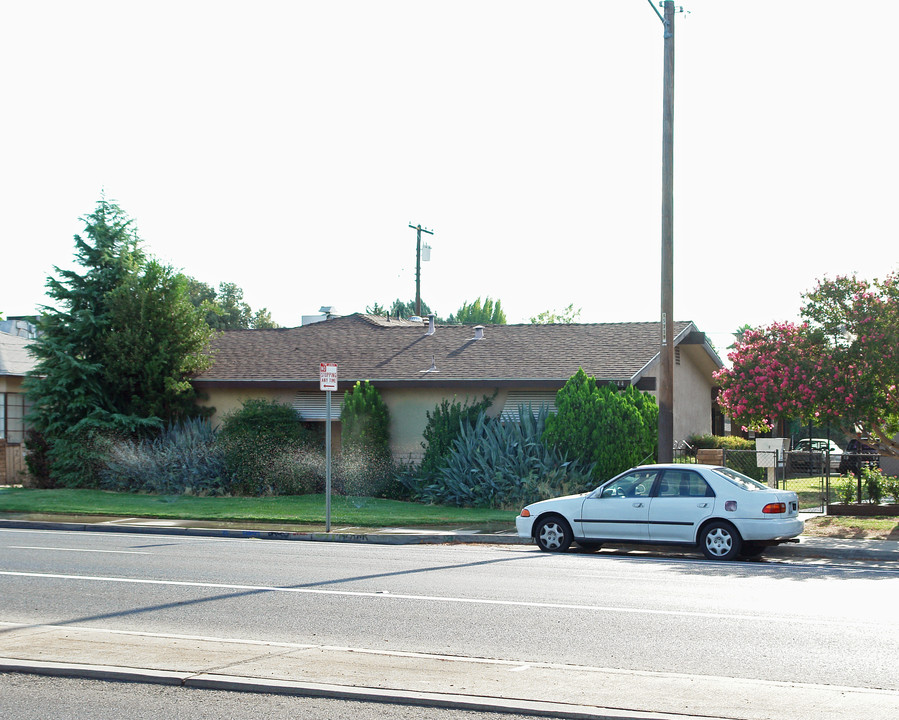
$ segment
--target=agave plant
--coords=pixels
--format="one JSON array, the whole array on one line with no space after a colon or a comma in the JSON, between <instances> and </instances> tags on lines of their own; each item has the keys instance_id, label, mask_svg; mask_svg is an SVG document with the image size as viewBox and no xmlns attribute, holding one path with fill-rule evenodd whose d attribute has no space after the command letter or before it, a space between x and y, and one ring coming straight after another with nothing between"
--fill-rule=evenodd
<instances>
[{"instance_id":1,"label":"agave plant","mask_svg":"<svg viewBox=\"0 0 899 720\"><path fill-rule=\"evenodd\" d=\"M113 443L107 453L105 466L101 472L101 487L111 490L163 494L221 495L230 492L232 483L226 476L223 452L216 444L216 433L206 419L194 418L163 429L155 436L138 440L132 439Z\"/></svg>"},{"instance_id":2,"label":"agave plant","mask_svg":"<svg viewBox=\"0 0 899 720\"><path fill-rule=\"evenodd\" d=\"M547 406L541 406L535 414L529 406L519 406L519 423L488 418L483 410L474 422L462 420L459 433L446 463L439 471L437 480L420 489L421 500L429 502L461 506L498 508L513 507L545 497L579 491L590 486L591 467L567 459L553 447L542 442L548 411Z\"/></svg>"}]
</instances>

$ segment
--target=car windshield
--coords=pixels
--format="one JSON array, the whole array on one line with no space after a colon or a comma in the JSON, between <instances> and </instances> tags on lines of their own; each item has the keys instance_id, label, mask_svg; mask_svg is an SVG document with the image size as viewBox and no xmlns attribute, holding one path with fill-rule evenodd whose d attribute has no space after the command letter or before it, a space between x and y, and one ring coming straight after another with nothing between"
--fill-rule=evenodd
<instances>
[{"instance_id":1,"label":"car windshield","mask_svg":"<svg viewBox=\"0 0 899 720\"><path fill-rule=\"evenodd\" d=\"M828 450L830 446L825 441L812 441L810 445L809 440L799 440L796 445L796 450L808 451L810 449L818 451L824 451Z\"/></svg>"},{"instance_id":2,"label":"car windshield","mask_svg":"<svg viewBox=\"0 0 899 720\"><path fill-rule=\"evenodd\" d=\"M740 488L748 491L769 490L767 486L749 477L726 467L719 467L712 470L715 473Z\"/></svg>"}]
</instances>

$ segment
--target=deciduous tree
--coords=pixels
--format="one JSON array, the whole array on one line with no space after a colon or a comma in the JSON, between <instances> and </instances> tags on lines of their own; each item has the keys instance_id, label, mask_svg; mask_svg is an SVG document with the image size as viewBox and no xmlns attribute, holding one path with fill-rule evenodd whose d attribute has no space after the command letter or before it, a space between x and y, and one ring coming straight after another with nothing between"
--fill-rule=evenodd
<instances>
[{"instance_id":1,"label":"deciduous tree","mask_svg":"<svg viewBox=\"0 0 899 720\"><path fill-rule=\"evenodd\" d=\"M530 318L531 324L573 324L579 319L582 308L574 309L573 303L558 313L554 310L546 310L541 312L536 316Z\"/></svg>"},{"instance_id":2,"label":"deciduous tree","mask_svg":"<svg viewBox=\"0 0 899 720\"><path fill-rule=\"evenodd\" d=\"M500 300L493 301L488 295L482 304L480 297L471 303L466 302L452 315L448 319L448 323L469 324L507 324L506 315L502 309Z\"/></svg>"},{"instance_id":3,"label":"deciduous tree","mask_svg":"<svg viewBox=\"0 0 899 720\"><path fill-rule=\"evenodd\" d=\"M893 273L884 280L868 281L846 276L823 280L811 291L803 295L805 304L801 311L804 320L802 324L775 323L765 328L746 332L729 357L733 365L716 374L722 389L719 402L743 427L760 431L770 429L776 420L796 418L819 425L838 425L848 432L858 429L873 439L884 453L899 456L899 445L893 439L899 427L899 274Z\"/></svg>"}]
</instances>

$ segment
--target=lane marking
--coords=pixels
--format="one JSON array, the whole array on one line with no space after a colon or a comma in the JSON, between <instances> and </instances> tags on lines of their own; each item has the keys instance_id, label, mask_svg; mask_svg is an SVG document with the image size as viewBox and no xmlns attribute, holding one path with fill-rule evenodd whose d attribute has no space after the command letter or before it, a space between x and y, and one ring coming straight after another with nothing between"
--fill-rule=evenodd
<instances>
[{"instance_id":1,"label":"lane marking","mask_svg":"<svg viewBox=\"0 0 899 720\"><path fill-rule=\"evenodd\" d=\"M853 626L871 628L871 621L855 621L847 619L829 620L812 617L777 615L766 614L762 615L641 608L563 603L545 603L541 602L389 593L381 591L355 591L314 588L231 584L188 581L158 580L136 578L5 571L0 571L0 576L37 578L86 582L98 582L239 591L285 593L361 598L376 598L384 600L397 600L542 609L564 610L641 615L748 621L767 624L778 623L841 627ZM893 627L894 623L880 622L878 628Z\"/></svg>"},{"instance_id":2,"label":"lane marking","mask_svg":"<svg viewBox=\"0 0 899 720\"><path fill-rule=\"evenodd\" d=\"M390 650L318 644L297 643L269 640L258 640L222 637L123 630L85 626L55 625L37 625L0 621L0 627L42 632L55 630L69 632L98 633L145 638L230 644L239 644L257 647L268 647L291 650L315 650L377 656L453 662L504 667L511 673L531 669L546 669L656 678L684 679L692 683L698 678L731 683L744 682L784 688L803 688L836 691L874 693L890 696L899 695L899 690L888 688L872 688L860 686L847 686L741 677L691 674L674 672L578 665L563 663L528 661Z\"/></svg>"},{"instance_id":3,"label":"lane marking","mask_svg":"<svg viewBox=\"0 0 899 720\"><path fill-rule=\"evenodd\" d=\"M149 555L153 553L142 551L110 550L71 548L40 546L7 546L8 549L43 550L47 550L69 552L106 553L121 554L128 554Z\"/></svg>"}]
</instances>

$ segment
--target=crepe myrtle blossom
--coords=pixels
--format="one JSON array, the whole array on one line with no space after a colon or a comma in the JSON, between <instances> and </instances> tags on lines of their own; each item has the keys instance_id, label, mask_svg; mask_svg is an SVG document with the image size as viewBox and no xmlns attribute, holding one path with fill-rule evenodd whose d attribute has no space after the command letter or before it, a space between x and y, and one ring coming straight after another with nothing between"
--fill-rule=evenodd
<instances>
[{"instance_id":1,"label":"crepe myrtle blossom","mask_svg":"<svg viewBox=\"0 0 899 720\"><path fill-rule=\"evenodd\" d=\"M739 423L747 429L761 431L770 430L777 419L798 419L820 425L828 424L849 429L859 427L880 445L881 452L899 456L899 444L891 440L899 429L899 275L895 272L883 280L867 281L845 276L820 281L815 289L803 295L802 322L798 324L784 322L745 332L728 357L733 365L715 374L721 389L718 402Z\"/></svg>"}]
</instances>

